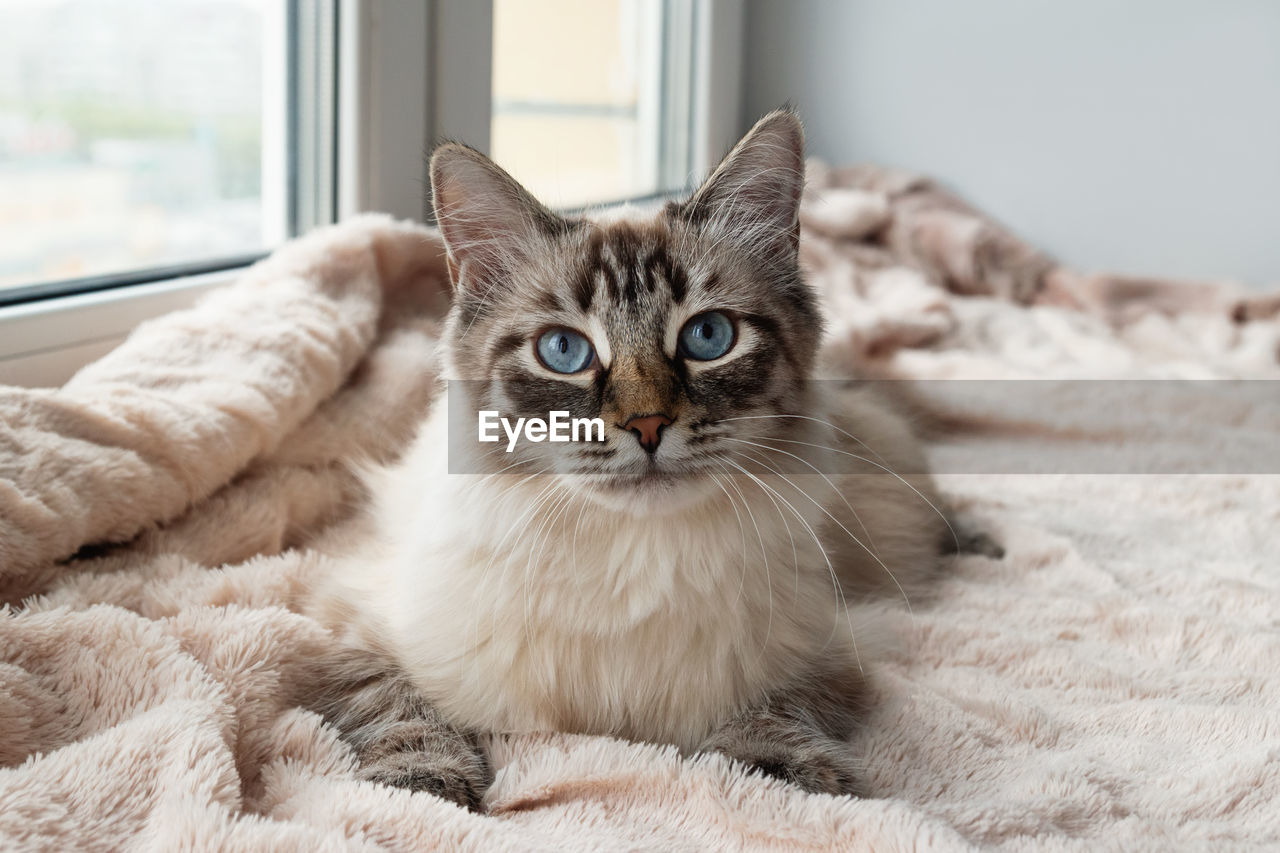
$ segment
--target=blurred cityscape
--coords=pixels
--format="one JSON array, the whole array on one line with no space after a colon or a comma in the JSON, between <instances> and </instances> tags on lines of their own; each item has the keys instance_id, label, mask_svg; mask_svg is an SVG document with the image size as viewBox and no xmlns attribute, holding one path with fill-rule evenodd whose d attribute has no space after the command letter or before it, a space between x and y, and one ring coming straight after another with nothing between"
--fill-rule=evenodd
<instances>
[{"instance_id":1,"label":"blurred cityscape","mask_svg":"<svg viewBox=\"0 0 1280 853\"><path fill-rule=\"evenodd\" d=\"M284 227L263 211L264 54L283 74L284 46L264 39L264 13L285 0L0 0L0 288L253 251Z\"/></svg>"},{"instance_id":2,"label":"blurred cityscape","mask_svg":"<svg viewBox=\"0 0 1280 853\"><path fill-rule=\"evenodd\" d=\"M284 0L0 0L0 288L226 256L268 248L286 236L285 63ZM658 125L661 106L662 4L657 0L495 0L491 153L544 200L558 207L612 201L655 192L658 187Z\"/></svg>"}]
</instances>

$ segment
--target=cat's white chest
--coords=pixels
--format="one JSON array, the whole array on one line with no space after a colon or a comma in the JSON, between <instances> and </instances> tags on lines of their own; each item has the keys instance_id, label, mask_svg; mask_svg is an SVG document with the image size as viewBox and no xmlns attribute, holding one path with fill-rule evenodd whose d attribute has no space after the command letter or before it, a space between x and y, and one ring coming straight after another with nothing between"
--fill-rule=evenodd
<instances>
[{"instance_id":1,"label":"cat's white chest","mask_svg":"<svg viewBox=\"0 0 1280 853\"><path fill-rule=\"evenodd\" d=\"M712 502L691 516L664 519L601 517L591 505L571 502L530 513L528 501L512 497L505 502L474 479L455 489L442 479L419 506L420 517L394 549L386 584L378 585L379 609L389 617L389 640L412 678L441 709L459 724L492 731L566 730L696 746L716 722L791 674L831 639L837 614L829 578L812 570L822 559L812 545L785 532L775 513L776 531L761 505L754 526L747 526L745 511Z\"/></svg>"}]
</instances>

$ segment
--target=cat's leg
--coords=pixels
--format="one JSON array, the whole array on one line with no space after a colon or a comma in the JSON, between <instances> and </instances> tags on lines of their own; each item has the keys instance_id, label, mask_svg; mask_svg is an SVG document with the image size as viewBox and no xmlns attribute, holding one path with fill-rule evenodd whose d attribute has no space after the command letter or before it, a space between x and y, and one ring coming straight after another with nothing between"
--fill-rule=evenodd
<instances>
[{"instance_id":1,"label":"cat's leg","mask_svg":"<svg viewBox=\"0 0 1280 853\"><path fill-rule=\"evenodd\" d=\"M736 714L719 726L700 746L699 752L718 752L742 762L752 769L797 785L810 792L861 796L865 792L861 781L862 765L853 755L847 739L857 721L858 696L864 688L857 671L839 672L834 669L821 669L787 687L773 692L763 701Z\"/></svg>"},{"instance_id":2,"label":"cat's leg","mask_svg":"<svg viewBox=\"0 0 1280 853\"><path fill-rule=\"evenodd\" d=\"M365 651L346 651L326 666L326 683L320 694L307 704L338 730L343 740L352 746L359 761L358 777L396 787L428 792L473 810L479 810L483 795L492 781L492 774L476 734L459 730L418 693L406 677L392 663Z\"/></svg>"}]
</instances>

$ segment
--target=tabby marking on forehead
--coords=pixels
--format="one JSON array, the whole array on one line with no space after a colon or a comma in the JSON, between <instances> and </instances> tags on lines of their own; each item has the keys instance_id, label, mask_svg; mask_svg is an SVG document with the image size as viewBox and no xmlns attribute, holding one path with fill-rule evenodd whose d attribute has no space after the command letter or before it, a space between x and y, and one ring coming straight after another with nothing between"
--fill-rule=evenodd
<instances>
[{"instance_id":1,"label":"tabby marking on forehead","mask_svg":"<svg viewBox=\"0 0 1280 853\"><path fill-rule=\"evenodd\" d=\"M598 226L591 234L583 251L584 263L570 287L578 305L584 313L592 308L602 284L608 299L620 304L635 304L642 293L653 295L664 284L675 305L682 304L688 292L688 275L683 265L674 259L669 244L669 234L656 223L647 223L646 227L624 222L608 225Z\"/></svg>"}]
</instances>

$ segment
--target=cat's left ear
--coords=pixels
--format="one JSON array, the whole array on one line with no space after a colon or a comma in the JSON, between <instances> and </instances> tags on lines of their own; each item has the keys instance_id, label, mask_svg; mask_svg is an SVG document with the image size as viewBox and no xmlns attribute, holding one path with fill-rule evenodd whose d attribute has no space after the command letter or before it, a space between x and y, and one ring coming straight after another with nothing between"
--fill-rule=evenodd
<instances>
[{"instance_id":1,"label":"cat's left ear","mask_svg":"<svg viewBox=\"0 0 1280 853\"><path fill-rule=\"evenodd\" d=\"M462 144L448 143L436 149L430 162L433 208L450 258L455 287L465 287L486 293L509 278L518 266L551 237L567 228L567 222L547 209L510 175L481 153Z\"/></svg>"},{"instance_id":2,"label":"cat's left ear","mask_svg":"<svg viewBox=\"0 0 1280 853\"><path fill-rule=\"evenodd\" d=\"M688 201L671 209L674 215L716 230L719 236L734 243L762 260L792 263L798 250L799 234L798 214L804 183L804 138L801 124L794 110L785 107L762 118L732 150Z\"/></svg>"}]
</instances>

